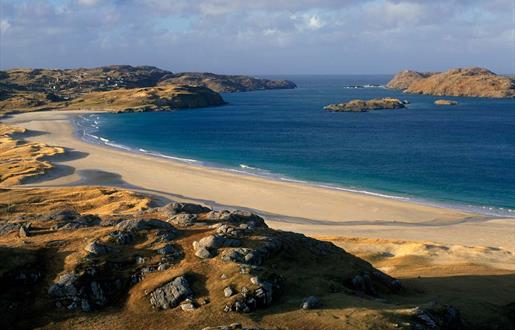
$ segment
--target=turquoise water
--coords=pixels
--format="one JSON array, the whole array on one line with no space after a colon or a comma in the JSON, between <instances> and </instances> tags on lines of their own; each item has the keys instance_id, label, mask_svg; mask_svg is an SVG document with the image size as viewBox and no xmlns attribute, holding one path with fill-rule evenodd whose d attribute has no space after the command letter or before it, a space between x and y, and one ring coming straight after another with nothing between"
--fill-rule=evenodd
<instances>
[{"instance_id":1,"label":"turquoise water","mask_svg":"<svg viewBox=\"0 0 515 330\"><path fill-rule=\"evenodd\" d=\"M194 163L290 180L306 181L324 185L481 210L486 213L515 215L515 99L448 98L459 101L459 105L451 107L433 105L437 97L405 94L380 87L347 88L354 85L385 84L391 76L282 76L276 78L291 79L298 85L297 89L224 94L224 99L230 104L219 107L156 113L112 114L91 115L83 117L78 124L84 129L81 134L90 141L131 149L136 152L144 152L181 158ZM358 98L387 97L397 97L410 102L408 109L393 111L377 111L365 113L332 113L322 110L323 105Z\"/></svg>"}]
</instances>

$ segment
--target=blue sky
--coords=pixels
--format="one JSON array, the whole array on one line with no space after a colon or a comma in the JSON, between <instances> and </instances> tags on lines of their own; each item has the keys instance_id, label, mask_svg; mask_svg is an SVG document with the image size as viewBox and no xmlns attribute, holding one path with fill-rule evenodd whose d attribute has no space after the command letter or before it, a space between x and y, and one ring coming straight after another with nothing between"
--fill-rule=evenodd
<instances>
[{"instance_id":1,"label":"blue sky","mask_svg":"<svg viewBox=\"0 0 515 330\"><path fill-rule=\"evenodd\" d=\"M270 74L315 73L327 74L354 73L392 73L406 68L424 71L441 71L452 67L483 66L500 73L515 73L515 0L247 0L0 0L0 67L86 67L112 64L153 65L174 71L208 71L222 73Z\"/></svg>"}]
</instances>

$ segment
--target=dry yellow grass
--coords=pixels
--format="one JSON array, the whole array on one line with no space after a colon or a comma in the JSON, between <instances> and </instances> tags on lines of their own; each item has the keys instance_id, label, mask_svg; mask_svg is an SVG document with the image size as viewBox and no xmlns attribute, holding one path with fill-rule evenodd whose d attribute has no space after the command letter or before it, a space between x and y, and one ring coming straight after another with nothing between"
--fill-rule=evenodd
<instances>
[{"instance_id":1,"label":"dry yellow grass","mask_svg":"<svg viewBox=\"0 0 515 330\"><path fill-rule=\"evenodd\" d=\"M45 173L53 167L46 159L46 157L64 153L64 149L59 147L54 147L39 143L30 143L15 139L12 135L16 133L21 133L26 130L13 127L0 123L0 187L6 187L22 183L26 178L37 176Z\"/></svg>"}]
</instances>

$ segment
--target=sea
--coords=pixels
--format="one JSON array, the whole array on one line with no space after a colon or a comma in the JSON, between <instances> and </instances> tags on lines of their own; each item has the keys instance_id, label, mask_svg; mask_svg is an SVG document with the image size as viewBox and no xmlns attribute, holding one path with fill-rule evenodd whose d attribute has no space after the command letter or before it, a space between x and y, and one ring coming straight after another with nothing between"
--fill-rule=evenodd
<instances>
[{"instance_id":1,"label":"sea","mask_svg":"<svg viewBox=\"0 0 515 330\"><path fill-rule=\"evenodd\" d=\"M459 102L454 106L436 106L433 101L442 97L408 94L384 87L392 75L283 75L263 77L274 79L288 79L295 82L299 88L288 90L270 90L221 94L228 104L224 106L163 112L86 114L76 118L77 134L86 141L189 163L195 166L207 166L244 174L268 177L277 180L299 182L330 188L473 211L495 216L515 216L515 99L501 99L444 97ZM323 105L367 98L395 97L408 102L406 110L380 110L361 113L336 113L323 110Z\"/></svg>"}]
</instances>

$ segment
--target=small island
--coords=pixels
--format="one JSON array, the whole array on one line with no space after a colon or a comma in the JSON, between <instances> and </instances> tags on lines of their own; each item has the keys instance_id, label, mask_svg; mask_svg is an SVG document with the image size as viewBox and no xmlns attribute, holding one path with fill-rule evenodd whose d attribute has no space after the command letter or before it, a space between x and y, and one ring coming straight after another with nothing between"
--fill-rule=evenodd
<instances>
[{"instance_id":1,"label":"small island","mask_svg":"<svg viewBox=\"0 0 515 330\"><path fill-rule=\"evenodd\" d=\"M457 101L444 99L439 99L434 102L435 105L457 105L458 103Z\"/></svg>"},{"instance_id":2,"label":"small island","mask_svg":"<svg viewBox=\"0 0 515 330\"><path fill-rule=\"evenodd\" d=\"M371 110L388 110L401 109L406 107L405 102L395 98L383 98L381 99L377 99L365 100L357 99L344 103L334 104L330 104L324 107L324 110L335 112L367 112Z\"/></svg>"},{"instance_id":3,"label":"small island","mask_svg":"<svg viewBox=\"0 0 515 330\"><path fill-rule=\"evenodd\" d=\"M428 72L424 73L408 70L403 71L395 75L394 77L386 86L393 89L399 89L407 93L422 94L440 96L486 97L491 98L511 98L515 97L515 79L506 76L498 75L489 70L482 68L475 67L473 68L462 68L452 69L445 72Z\"/></svg>"}]
</instances>

